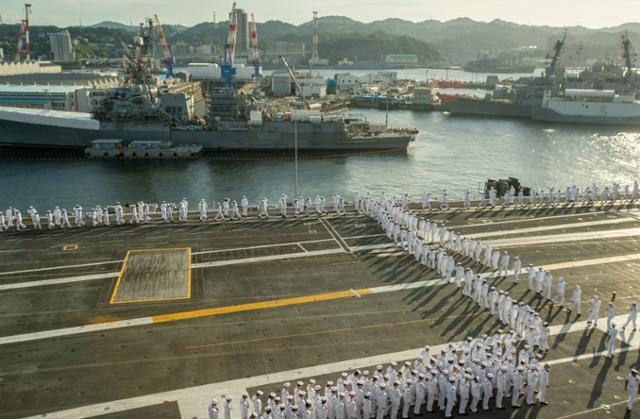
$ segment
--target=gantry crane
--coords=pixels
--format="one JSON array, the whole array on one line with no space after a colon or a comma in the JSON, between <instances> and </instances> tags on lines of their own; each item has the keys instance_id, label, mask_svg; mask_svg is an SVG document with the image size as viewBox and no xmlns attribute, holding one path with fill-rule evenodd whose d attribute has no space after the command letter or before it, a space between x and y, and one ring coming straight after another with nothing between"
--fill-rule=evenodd
<instances>
[{"instance_id":1,"label":"gantry crane","mask_svg":"<svg viewBox=\"0 0 640 419\"><path fill-rule=\"evenodd\" d=\"M234 1L233 3L229 21L229 30L227 42L224 47L224 61L221 66L221 77L227 87L233 87L236 70L234 66L236 46L237 28L237 11L236 2Z\"/></svg>"}]
</instances>

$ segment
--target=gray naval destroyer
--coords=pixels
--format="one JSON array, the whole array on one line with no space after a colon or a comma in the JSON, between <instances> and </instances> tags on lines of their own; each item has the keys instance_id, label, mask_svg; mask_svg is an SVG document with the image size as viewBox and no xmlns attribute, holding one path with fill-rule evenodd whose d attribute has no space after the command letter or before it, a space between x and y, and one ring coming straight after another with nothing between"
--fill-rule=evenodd
<instances>
[{"instance_id":1,"label":"gray naval destroyer","mask_svg":"<svg viewBox=\"0 0 640 419\"><path fill-rule=\"evenodd\" d=\"M504 94L500 89L488 97L482 98L459 96L441 96L445 109L453 114L483 116L515 117L531 119L536 121L579 124L624 125L640 126L640 78L633 67L633 58L631 42L627 36L621 36L622 43L624 66L610 65L606 70L597 68L600 64L580 72L576 77L571 77L559 63L560 55L565 43L566 36L556 42L552 59L542 76L519 80Z\"/></svg>"},{"instance_id":2,"label":"gray naval destroyer","mask_svg":"<svg viewBox=\"0 0 640 419\"><path fill-rule=\"evenodd\" d=\"M129 85L108 90L107 95L93 114L34 109L10 108L6 107L0 108L0 145L17 147L62 148L82 150L91 145L92 141L102 139L121 139L125 144L135 141L166 141L175 145L192 144L201 145L206 151L223 150L239 151L252 150L271 150L275 151L292 150L296 141L299 150L323 151L332 150L405 150L418 134L416 129L393 129L370 123L366 119L337 115L324 115L310 111L294 111L275 115L254 109L252 104L242 92L222 88L212 94L210 108L206 119L198 124L179 121L159 108L145 85Z\"/></svg>"}]
</instances>

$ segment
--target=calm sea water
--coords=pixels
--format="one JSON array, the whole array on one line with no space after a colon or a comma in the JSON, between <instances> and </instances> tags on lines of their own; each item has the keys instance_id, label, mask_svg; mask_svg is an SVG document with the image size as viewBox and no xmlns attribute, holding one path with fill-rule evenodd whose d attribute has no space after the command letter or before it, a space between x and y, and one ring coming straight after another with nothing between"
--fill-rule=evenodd
<instances>
[{"instance_id":1,"label":"calm sea water","mask_svg":"<svg viewBox=\"0 0 640 419\"><path fill-rule=\"evenodd\" d=\"M305 195L321 194L328 197L337 192L350 199L355 191L398 193L406 191L417 198L426 190L437 193L445 187L453 198L462 196L464 188L476 189L488 178L518 177L523 184L540 188L575 184L584 187L594 181L599 183L630 182L638 178L640 163L640 130L550 124L517 120L466 118L437 113L421 113L406 111L390 112L389 124L393 126L416 126L421 132L407 155L373 154L304 158L299 163L300 190ZM71 206L78 203L86 207L119 202L157 202L162 200L175 201L185 197L193 201L205 197L210 201L216 201L228 196L238 200L244 193L253 202L266 195L273 202L283 193L293 196L294 163L290 158L266 159L249 160L205 160L178 162L66 161L0 161L0 209L11 205L23 208L33 205L42 210L55 205ZM371 121L384 122L384 111L366 111Z\"/></svg>"}]
</instances>

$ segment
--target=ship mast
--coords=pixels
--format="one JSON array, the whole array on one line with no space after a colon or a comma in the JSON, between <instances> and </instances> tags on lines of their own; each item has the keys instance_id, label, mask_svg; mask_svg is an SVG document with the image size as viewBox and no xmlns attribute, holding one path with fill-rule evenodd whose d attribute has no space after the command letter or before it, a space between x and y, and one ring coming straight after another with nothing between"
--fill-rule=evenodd
<instances>
[{"instance_id":1,"label":"ship mast","mask_svg":"<svg viewBox=\"0 0 640 419\"><path fill-rule=\"evenodd\" d=\"M623 50L623 57L625 68L623 80L623 84L629 84L632 82L633 72L633 59L631 51L631 42L627 35L622 35L621 38Z\"/></svg>"},{"instance_id":2,"label":"ship mast","mask_svg":"<svg viewBox=\"0 0 640 419\"><path fill-rule=\"evenodd\" d=\"M567 35L566 30L563 35L562 39L556 41L553 48L554 52L549 65L546 70L545 74L545 78L548 80L554 79L555 81L557 75L558 69L559 59L566 41Z\"/></svg>"}]
</instances>

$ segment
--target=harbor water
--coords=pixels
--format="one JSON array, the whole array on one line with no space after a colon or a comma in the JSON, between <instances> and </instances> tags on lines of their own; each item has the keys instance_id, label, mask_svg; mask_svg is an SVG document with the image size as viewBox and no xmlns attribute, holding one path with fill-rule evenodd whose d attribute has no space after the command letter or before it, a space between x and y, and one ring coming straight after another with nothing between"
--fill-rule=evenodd
<instances>
[{"instance_id":1,"label":"harbor water","mask_svg":"<svg viewBox=\"0 0 640 419\"><path fill-rule=\"evenodd\" d=\"M565 187L574 184L582 188L593 183L628 183L638 178L640 163L640 131L627 128L565 125L518 120L462 117L433 112L394 111L389 113L389 126L415 126L421 132L406 154L373 153L323 156L302 154L299 163L299 191L306 196L320 194L326 197L339 193L350 200L356 191L388 192L399 193L405 191L417 199L426 189L437 197L444 187L452 199L461 198L465 188L470 188L474 195L487 178L518 177L522 184L538 188ZM56 205L70 207L76 203L86 207L115 203L177 201L185 197L193 201L205 197L210 202L220 201L225 197L238 200L245 194L253 204L265 195L273 203L283 192L292 198L294 190L294 162L291 155L276 155L253 154L221 156L193 161L176 161L0 160L0 208L11 206L23 208L33 205L42 211ZM371 121L384 123L386 112L368 109L365 114Z\"/></svg>"}]
</instances>

